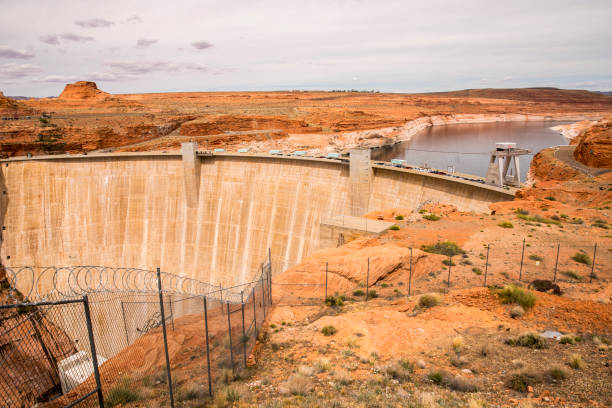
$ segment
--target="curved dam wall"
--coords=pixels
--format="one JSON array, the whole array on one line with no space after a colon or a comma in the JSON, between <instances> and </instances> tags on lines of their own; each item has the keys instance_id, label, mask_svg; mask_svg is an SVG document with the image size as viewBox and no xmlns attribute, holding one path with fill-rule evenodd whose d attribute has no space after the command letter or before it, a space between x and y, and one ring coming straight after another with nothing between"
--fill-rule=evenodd
<instances>
[{"instance_id":1,"label":"curved dam wall","mask_svg":"<svg viewBox=\"0 0 612 408\"><path fill-rule=\"evenodd\" d=\"M0 187L3 191L1 215L4 228L0 257L6 266L30 265L35 266L99 265L153 269L159 266L165 271L188 276L217 285L230 286L248 281L255 273L271 247L274 274L278 273L320 248L320 219L327 215L346 215L395 207L414 208L428 201L453 203L461 210L488 211L487 205L492 202L512 199L512 192L480 184L390 167L368 165L358 182L346 162L325 159L282 157L263 155L231 155L195 156L195 164L177 154L147 154L68 156L5 160L0 162ZM367 207L355 208L356 203Z\"/></svg>"}]
</instances>

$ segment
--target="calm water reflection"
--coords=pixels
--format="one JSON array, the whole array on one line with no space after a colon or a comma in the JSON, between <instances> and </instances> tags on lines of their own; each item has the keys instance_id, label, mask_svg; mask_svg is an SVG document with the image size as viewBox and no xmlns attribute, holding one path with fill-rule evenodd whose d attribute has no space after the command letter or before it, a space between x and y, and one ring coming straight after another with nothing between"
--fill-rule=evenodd
<instances>
[{"instance_id":1,"label":"calm water reflection","mask_svg":"<svg viewBox=\"0 0 612 408\"><path fill-rule=\"evenodd\" d=\"M445 170L451 165L455 165L455 171L484 177L487 171L489 154L494 148L495 142L516 142L519 147L529 149L534 154L544 148L559 145L568 145L567 140L557 132L550 129L550 127L571 122L549 121L540 122L503 122L479 124L464 124L433 126L417 134L409 141L372 150L372 160L389 161L394 158L406 160L409 165L421 165L426 164L434 168ZM521 157L521 180L525 179L533 155ZM443 152L458 152L456 153L441 153Z\"/></svg>"}]
</instances>

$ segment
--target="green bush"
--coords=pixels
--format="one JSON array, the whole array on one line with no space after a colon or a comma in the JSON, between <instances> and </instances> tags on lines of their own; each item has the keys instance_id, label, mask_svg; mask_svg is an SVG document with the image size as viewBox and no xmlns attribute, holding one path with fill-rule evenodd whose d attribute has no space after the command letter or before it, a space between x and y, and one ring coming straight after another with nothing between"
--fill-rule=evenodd
<instances>
[{"instance_id":1,"label":"green bush","mask_svg":"<svg viewBox=\"0 0 612 408\"><path fill-rule=\"evenodd\" d=\"M544 198L547 200L552 201L556 201L556 198L552 196L548 196Z\"/></svg>"},{"instance_id":2,"label":"green bush","mask_svg":"<svg viewBox=\"0 0 612 408\"><path fill-rule=\"evenodd\" d=\"M364 296L365 292L363 290L359 289L353 292L353 296Z\"/></svg>"},{"instance_id":3,"label":"green bush","mask_svg":"<svg viewBox=\"0 0 612 408\"><path fill-rule=\"evenodd\" d=\"M582 358L579 354L572 354L569 358L569 364L571 368L576 369L580 369L584 367L584 364Z\"/></svg>"},{"instance_id":4,"label":"green bush","mask_svg":"<svg viewBox=\"0 0 612 408\"><path fill-rule=\"evenodd\" d=\"M574 271L569 270L567 271L561 271L560 273L572 279L574 279L579 281L583 280L581 279L583 278Z\"/></svg>"},{"instance_id":5,"label":"green bush","mask_svg":"<svg viewBox=\"0 0 612 408\"><path fill-rule=\"evenodd\" d=\"M526 221L539 223L548 224L553 224L558 225L562 222L539 216L541 215L530 216L523 214L517 214L518 218Z\"/></svg>"},{"instance_id":6,"label":"green bush","mask_svg":"<svg viewBox=\"0 0 612 408\"><path fill-rule=\"evenodd\" d=\"M503 222L497 225L503 228L513 228L513 224L510 222L504 221L506 222Z\"/></svg>"},{"instance_id":7,"label":"green bush","mask_svg":"<svg viewBox=\"0 0 612 408\"><path fill-rule=\"evenodd\" d=\"M507 285L502 289L497 292L503 304L504 303L514 303L518 304L527 310L531 308L535 305L536 301L536 296L530 291L512 284Z\"/></svg>"},{"instance_id":8,"label":"green bush","mask_svg":"<svg viewBox=\"0 0 612 408\"><path fill-rule=\"evenodd\" d=\"M541 381L538 375L534 373L527 371L521 371L523 372L515 373L511 374L506 381L506 386L511 389L521 392L527 392L529 386L533 386Z\"/></svg>"},{"instance_id":9,"label":"green bush","mask_svg":"<svg viewBox=\"0 0 612 408\"><path fill-rule=\"evenodd\" d=\"M533 333L529 333L522 335L515 339L506 339L505 344L513 346L519 346L526 347L534 349L542 349L547 348L546 342L542 337L537 334Z\"/></svg>"},{"instance_id":10,"label":"green bush","mask_svg":"<svg viewBox=\"0 0 612 408\"><path fill-rule=\"evenodd\" d=\"M538 261L543 261L543 258L537 255L533 254L531 256L530 254L528 258L531 260Z\"/></svg>"},{"instance_id":11,"label":"green bush","mask_svg":"<svg viewBox=\"0 0 612 408\"><path fill-rule=\"evenodd\" d=\"M428 377L433 383L438 384L442 384L443 381L446 373L445 373L441 371L432 371L428 374Z\"/></svg>"},{"instance_id":12,"label":"green bush","mask_svg":"<svg viewBox=\"0 0 612 408\"><path fill-rule=\"evenodd\" d=\"M515 212L516 212L516 214L524 215L528 215L529 213L528 211L523 209L519 207L520 208L517 208Z\"/></svg>"},{"instance_id":13,"label":"green bush","mask_svg":"<svg viewBox=\"0 0 612 408\"><path fill-rule=\"evenodd\" d=\"M423 218L430 221L436 221L440 219L440 217L434 214L426 214L428 215L423 215Z\"/></svg>"},{"instance_id":14,"label":"green bush","mask_svg":"<svg viewBox=\"0 0 612 408\"><path fill-rule=\"evenodd\" d=\"M119 384L110 389L104 399L106 405L104 406L113 407L117 405L123 405L132 402L140 400L141 396L139 392L133 388L133 386L126 380L122 380Z\"/></svg>"},{"instance_id":15,"label":"green bush","mask_svg":"<svg viewBox=\"0 0 612 408\"><path fill-rule=\"evenodd\" d=\"M450 241L446 241L442 242L438 241L437 243L430 245L422 245L421 248L424 252L432 253L449 256L454 256L466 253L465 251L459 247L456 243Z\"/></svg>"},{"instance_id":16,"label":"green bush","mask_svg":"<svg viewBox=\"0 0 612 408\"><path fill-rule=\"evenodd\" d=\"M561 367L552 367L550 368L544 372L544 375L547 380L551 382L559 381L563 380L567 378L567 372Z\"/></svg>"},{"instance_id":17,"label":"green bush","mask_svg":"<svg viewBox=\"0 0 612 408\"><path fill-rule=\"evenodd\" d=\"M325 335L326 336L331 336L337 333L337 329L333 326L331 325L327 325L329 326L325 326L321 329L321 333Z\"/></svg>"},{"instance_id":18,"label":"green bush","mask_svg":"<svg viewBox=\"0 0 612 408\"><path fill-rule=\"evenodd\" d=\"M378 298L379 295L378 294L375 290L369 290L368 293L368 299Z\"/></svg>"},{"instance_id":19,"label":"green bush","mask_svg":"<svg viewBox=\"0 0 612 408\"><path fill-rule=\"evenodd\" d=\"M394 219L399 220L404 220L404 216L402 215L398 215L394 217L396 218Z\"/></svg>"},{"instance_id":20,"label":"green bush","mask_svg":"<svg viewBox=\"0 0 612 408\"><path fill-rule=\"evenodd\" d=\"M325 301L326 305L331 306L342 306L344 305L344 301L346 300L344 295L340 295L336 294L335 296L328 296Z\"/></svg>"},{"instance_id":21,"label":"green bush","mask_svg":"<svg viewBox=\"0 0 612 408\"><path fill-rule=\"evenodd\" d=\"M418 305L423 308L429 308L434 307L440 304L441 300L439 296L435 294L426 294L421 296L420 296L419 300Z\"/></svg>"},{"instance_id":22,"label":"green bush","mask_svg":"<svg viewBox=\"0 0 612 408\"><path fill-rule=\"evenodd\" d=\"M449 266L456 266L456 263L452 262L452 260L446 259L445 258L442 262L444 265Z\"/></svg>"},{"instance_id":23,"label":"green bush","mask_svg":"<svg viewBox=\"0 0 612 408\"><path fill-rule=\"evenodd\" d=\"M482 275L482 271L481 269L477 267L473 267L472 269L472 273L473 272L478 275Z\"/></svg>"},{"instance_id":24,"label":"green bush","mask_svg":"<svg viewBox=\"0 0 612 408\"><path fill-rule=\"evenodd\" d=\"M574 336L570 335L565 335L560 338L560 344L574 344L575 340L574 341Z\"/></svg>"},{"instance_id":25,"label":"green bush","mask_svg":"<svg viewBox=\"0 0 612 408\"><path fill-rule=\"evenodd\" d=\"M591 265L591 259L587 254L580 252L579 252L570 258L576 262L581 263L587 265Z\"/></svg>"},{"instance_id":26,"label":"green bush","mask_svg":"<svg viewBox=\"0 0 612 408\"><path fill-rule=\"evenodd\" d=\"M397 225L393 225L388 229L395 231L399 230L401 228Z\"/></svg>"}]
</instances>

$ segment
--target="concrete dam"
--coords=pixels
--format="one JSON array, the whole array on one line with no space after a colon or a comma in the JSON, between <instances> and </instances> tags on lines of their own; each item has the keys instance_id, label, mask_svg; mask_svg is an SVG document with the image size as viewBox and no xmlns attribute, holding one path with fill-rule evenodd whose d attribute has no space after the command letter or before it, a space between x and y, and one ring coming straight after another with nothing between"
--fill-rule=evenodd
<instances>
[{"instance_id":1,"label":"concrete dam","mask_svg":"<svg viewBox=\"0 0 612 408\"><path fill-rule=\"evenodd\" d=\"M290 157L262 154L198 153L193 145L186 144L180 153L135 153L47 156L1 160L0 174L2 231L1 259L5 266L51 266L100 265L153 269L159 266L162 270L227 287L247 281L255 274L271 248L273 273L277 274L320 248L336 244L330 229L347 227L333 224L338 217L354 219L370 211L399 207L416 209L427 201L453 203L462 211L486 212L488 203L513 199L513 191L440 175L372 164L368 151L353 151L350 161L305 157ZM370 219L370 228L382 228Z\"/></svg>"}]
</instances>

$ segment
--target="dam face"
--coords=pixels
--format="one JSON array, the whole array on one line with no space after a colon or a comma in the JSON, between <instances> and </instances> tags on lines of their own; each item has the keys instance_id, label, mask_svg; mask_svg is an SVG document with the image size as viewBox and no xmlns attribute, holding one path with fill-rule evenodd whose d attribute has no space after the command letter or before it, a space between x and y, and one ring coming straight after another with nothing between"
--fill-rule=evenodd
<instances>
[{"instance_id":1,"label":"dam face","mask_svg":"<svg viewBox=\"0 0 612 408\"><path fill-rule=\"evenodd\" d=\"M352 188L348 164L336 160L246 155L195 156L199 169L187 168L180 154L142 154L70 156L5 160L0 163L1 172L3 236L1 255L3 264L9 266L45 266L100 265L153 269L159 266L163 270L214 284L227 286L246 282L254 275L271 247L273 270L276 274L320 248L320 218L331 215L350 215L356 202L368 203L361 213L395 207L416 208L427 201L454 203L459 210L483 212L491 202L512 199L511 192L487 186L382 166L373 166L368 200L351 199L351 190L364 194L364 187ZM195 176L198 182L189 182Z\"/></svg>"}]
</instances>

